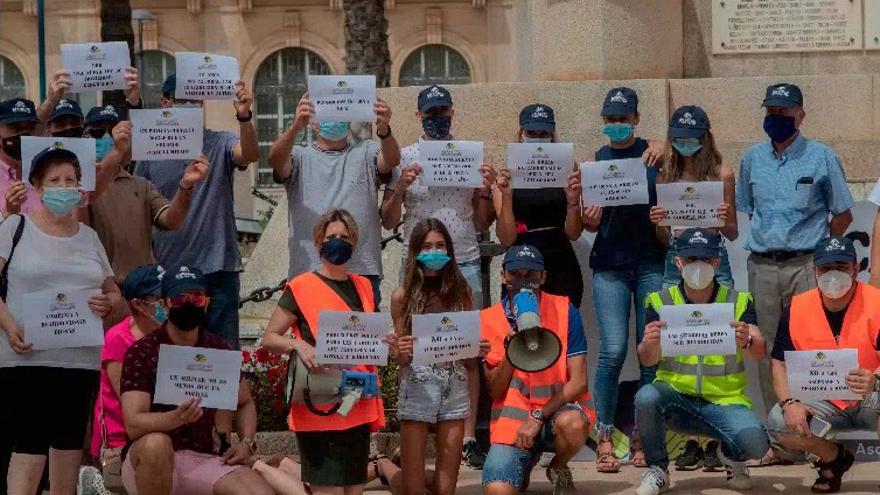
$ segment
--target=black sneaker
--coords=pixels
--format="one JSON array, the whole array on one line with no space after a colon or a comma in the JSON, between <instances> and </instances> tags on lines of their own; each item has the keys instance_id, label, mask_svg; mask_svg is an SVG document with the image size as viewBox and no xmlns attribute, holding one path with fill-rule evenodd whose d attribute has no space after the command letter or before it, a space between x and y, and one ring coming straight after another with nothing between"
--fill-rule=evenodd
<instances>
[{"instance_id":1,"label":"black sneaker","mask_svg":"<svg viewBox=\"0 0 880 495\"><path fill-rule=\"evenodd\" d=\"M707 442L704 463L704 472L720 472L725 470L724 465L718 456L719 443L715 440Z\"/></svg>"},{"instance_id":2,"label":"black sneaker","mask_svg":"<svg viewBox=\"0 0 880 495\"><path fill-rule=\"evenodd\" d=\"M468 467L475 470L482 470L486 459L486 455L482 450L476 440L471 440L464 444L462 451L462 462Z\"/></svg>"},{"instance_id":3,"label":"black sneaker","mask_svg":"<svg viewBox=\"0 0 880 495\"><path fill-rule=\"evenodd\" d=\"M703 466L705 454L703 450L697 441L693 440L688 440L685 445L685 450L675 461L675 469L678 471L692 471L698 469Z\"/></svg>"}]
</instances>

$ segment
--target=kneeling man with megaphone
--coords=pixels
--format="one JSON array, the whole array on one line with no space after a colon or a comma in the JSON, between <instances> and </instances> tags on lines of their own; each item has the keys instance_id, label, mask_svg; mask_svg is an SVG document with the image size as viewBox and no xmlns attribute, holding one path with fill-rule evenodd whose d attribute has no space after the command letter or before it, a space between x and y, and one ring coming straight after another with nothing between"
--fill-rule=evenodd
<instances>
[{"instance_id":1,"label":"kneeling man with megaphone","mask_svg":"<svg viewBox=\"0 0 880 495\"><path fill-rule=\"evenodd\" d=\"M481 312L482 338L490 341L491 349L485 360L487 382L493 400L490 433L491 446L483 469L483 484L486 495L507 495L528 487L531 470L543 451L555 451L555 456L546 472L548 480L555 485L554 494L576 493L568 463L586 443L595 415L585 404L589 401L586 355L586 341L579 312L566 297L546 293L540 290L546 278L543 257L532 245L512 246L504 256L502 278L506 288L500 302Z\"/></svg>"}]
</instances>

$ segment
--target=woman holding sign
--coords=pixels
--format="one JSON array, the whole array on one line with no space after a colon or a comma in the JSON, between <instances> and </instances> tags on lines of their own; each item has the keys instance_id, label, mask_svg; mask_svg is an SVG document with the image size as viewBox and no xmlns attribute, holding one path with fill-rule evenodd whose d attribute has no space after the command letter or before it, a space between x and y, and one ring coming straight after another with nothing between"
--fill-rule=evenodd
<instances>
[{"instance_id":1,"label":"woman holding sign","mask_svg":"<svg viewBox=\"0 0 880 495\"><path fill-rule=\"evenodd\" d=\"M348 272L346 266L358 244L358 226L349 211L336 209L322 215L313 229L313 239L316 250L320 253L322 266L319 270L294 277L287 286L267 326L263 343L265 348L273 352L288 354L295 353L311 373L321 373L325 368L317 363L315 347L317 343L319 328L319 314L323 311L342 311L375 312L372 284L368 278ZM302 464L302 481L310 486L311 492L316 495L355 495L361 492L367 480L367 468L370 446L370 433L384 426L384 411L381 397L361 398L345 417L335 413L325 416L317 415L305 404L292 403L289 419L290 429L296 433ZM351 366L352 371L377 374L376 366ZM284 336L292 328L292 339Z\"/></svg>"},{"instance_id":2,"label":"woman holding sign","mask_svg":"<svg viewBox=\"0 0 880 495\"><path fill-rule=\"evenodd\" d=\"M74 493L80 465L84 438L99 375L103 329L101 321L121 299L107 256L94 231L78 222L72 212L80 200L81 169L75 154L65 149L46 149L33 158L29 179L46 208L3 222L0 226L0 264L8 282L8 293L2 293L6 302L0 302L0 325L8 338L0 340L0 387L11 400L13 454L8 475L8 494L33 495L40 480L48 454L52 493ZM57 414L59 404L63 404L63 414Z\"/></svg>"}]
</instances>

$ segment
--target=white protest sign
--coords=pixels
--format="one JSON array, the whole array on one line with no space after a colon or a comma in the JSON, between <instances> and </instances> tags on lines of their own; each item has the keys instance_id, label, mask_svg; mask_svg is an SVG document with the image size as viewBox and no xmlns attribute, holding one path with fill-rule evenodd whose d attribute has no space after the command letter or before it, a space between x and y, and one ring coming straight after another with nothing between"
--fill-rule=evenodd
<instances>
[{"instance_id":1,"label":"white protest sign","mask_svg":"<svg viewBox=\"0 0 880 495\"><path fill-rule=\"evenodd\" d=\"M415 339L414 344L412 365L427 365L477 357L479 353L480 329L480 316L479 311L458 312L412 315L412 334Z\"/></svg>"},{"instance_id":2,"label":"white protest sign","mask_svg":"<svg viewBox=\"0 0 880 495\"><path fill-rule=\"evenodd\" d=\"M315 108L315 120L319 122L336 121L359 122L374 122L376 118L374 105L376 101L376 80L374 75L308 75L308 82L309 98Z\"/></svg>"},{"instance_id":3,"label":"white protest sign","mask_svg":"<svg viewBox=\"0 0 880 495\"><path fill-rule=\"evenodd\" d=\"M183 100L236 100L236 84L240 77L238 60L234 57L206 53L188 52L176 52L175 56L176 74L175 98Z\"/></svg>"},{"instance_id":4,"label":"white protest sign","mask_svg":"<svg viewBox=\"0 0 880 495\"><path fill-rule=\"evenodd\" d=\"M430 187L451 187L478 188L483 186L483 179L479 169L483 162L483 143L474 141L436 141L422 140L419 145L419 163L422 168L420 179L423 186Z\"/></svg>"},{"instance_id":5,"label":"white protest sign","mask_svg":"<svg viewBox=\"0 0 880 495\"><path fill-rule=\"evenodd\" d=\"M664 305L660 312L660 319L667 324L661 331L661 352L664 357L695 355L735 355L737 351L734 328L730 324L734 319L734 305L727 303L716 303L714 304L698 304Z\"/></svg>"},{"instance_id":6,"label":"white protest sign","mask_svg":"<svg viewBox=\"0 0 880 495\"><path fill-rule=\"evenodd\" d=\"M25 342L32 343L35 350L39 350L101 346L104 342L103 321L91 311L87 301L94 295L100 294L101 290L54 290L29 294L23 298L24 310L23 329Z\"/></svg>"},{"instance_id":7,"label":"white protest sign","mask_svg":"<svg viewBox=\"0 0 880 495\"><path fill-rule=\"evenodd\" d=\"M239 351L161 344L159 353L153 403L177 406L191 398L201 398L200 407L212 409L237 410L242 355Z\"/></svg>"},{"instance_id":8,"label":"white protest sign","mask_svg":"<svg viewBox=\"0 0 880 495\"><path fill-rule=\"evenodd\" d=\"M583 201L585 206L613 206L643 204L649 204L648 184L646 168L641 158L580 163L580 167L583 191Z\"/></svg>"},{"instance_id":9,"label":"white protest sign","mask_svg":"<svg viewBox=\"0 0 880 495\"><path fill-rule=\"evenodd\" d=\"M132 123L132 160L191 160L197 158L202 152L204 132L204 115L202 109L196 108L166 108L168 109L130 110L130 119Z\"/></svg>"},{"instance_id":10,"label":"white protest sign","mask_svg":"<svg viewBox=\"0 0 880 495\"><path fill-rule=\"evenodd\" d=\"M689 227L721 227L725 222L718 217L718 207L724 202L723 195L723 181L705 181L703 182L679 182L656 185L657 197L657 203L665 208L668 217L659 224L664 226Z\"/></svg>"},{"instance_id":11,"label":"white protest sign","mask_svg":"<svg viewBox=\"0 0 880 495\"><path fill-rule=\"evenodd\" d=\"M319 315L316 348L316 361L320 364L369 365L386 365L388 360L388 346L384 338L391 328L391 319L389 314L339 311L321 311Z\"/></svg>"},{"instance_id":12,"label":"white protest sign","mask_svg":"<svg viewBox=\"0 0 880 495\"><path fill-rule=\"evenodd\" d=\"M573 168L573 143L509 143L507 147L507 163L511 176L511 187L515 189L554 188L565 188Z\"/></svg>"},{"instance_id":13,"label":"white protest sign","mask_svg":"<svg viewBox=\"0 0 880 495\"><path fill-rule=\"evenodd\" d=\"M72 84L68 92L75 93L125 89L125 69L131 65L128 46L126 42L108 42L104 43L61 44L62 66L70 72L69 80Z\"/></svg>"},{"instance_id":14,"label":"white protest sign","mask_svg":"<svg viewBox=\"0 0 880 495\"><path fill-rule=\"evenodd\" d=\"M33 158L42 151L48 148L69 150L76 155L80 165L82 175L79 188L84 191L94 191L96 183L96 147L95 140L91 138L32 137L24 135L21 139L22 161L22 176L28 188L33 188L28 179L33 163Z\"/></svg>"},{"instance_id":15,"label":"white protest sign","mask_svg":"<svg viewBox=\"0 0 880 495\"><path fill-rule=\"evenodd\" d=\"M849 372L859 368L857 349L840 349L836 350L785 351L785 360L789 387L792 397L801 400L861 400L862 397L852 392L846 384L846 378Z\"/></svg>"}]
</instances>

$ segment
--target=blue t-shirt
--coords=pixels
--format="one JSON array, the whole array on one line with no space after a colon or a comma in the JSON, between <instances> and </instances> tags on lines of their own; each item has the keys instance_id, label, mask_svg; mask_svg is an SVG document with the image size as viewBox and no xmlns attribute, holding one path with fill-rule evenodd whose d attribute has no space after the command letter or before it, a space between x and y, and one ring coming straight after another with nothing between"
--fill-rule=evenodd
<instances>
[{"instance_id":1,"label":"blue t-shirt","mask_svg":"<svg viewBox=\"0 0 880 495\"><path fill-rule=\"evenodd\" d=\"M632 205L604 207L600 224L589 260L590 267L594 270L626 270L635 268L639 264L663 263L666 255L666 247L661 244L655 235L656 229L650 218L650 207L656 204L656 184L657 168L647 166L647 176L649 191L649 205ZM640 158L648 147L648 141L638 137L633 145L624 149L615 149L606 144L595 153L595 159L599 161L617 159Z\"/></svg>"},{"instance_id":2,"label":"blue t-shirt","mask_svg":"<svg viewBox=\"0 0 880 495\"><path fill-rule=\"evenodd\" d=\"M587 346L582 319L578 310L575 306L569 303L569 314L568 318L569 322L567 341L567 357L572 357L585 354L587 353ZM507 294L502 297L502 305L508 320L512 328L516 328L516 318L510 309Z\"/></svg>"}]
</instances>

